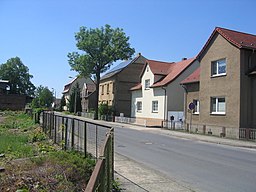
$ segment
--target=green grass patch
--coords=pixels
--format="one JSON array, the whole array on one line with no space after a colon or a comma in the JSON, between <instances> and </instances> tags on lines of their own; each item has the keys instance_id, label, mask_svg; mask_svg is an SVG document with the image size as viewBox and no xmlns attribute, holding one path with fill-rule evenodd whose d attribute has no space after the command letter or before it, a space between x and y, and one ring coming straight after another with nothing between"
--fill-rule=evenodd
<instances>
[{"instance_id":1,"label":"green grass patch","mask_svg":"<svg viewBox=\"0 0 256 192\"><path fill-rule=\"evenodd\" d=\"M42 131L38 124L35 124L31 117L21 112L5 112L5 117L0 117L0 153L6 155L0 159L0 166L5 167L5 171L0 174L0 191L20 191L24 192L31 191L45 192L52 191L82 191L84 190L96 163L94 159L85 158L84 155L74 151L62 151L59 146L55 145Z\"/></svg>"}]
</instances>

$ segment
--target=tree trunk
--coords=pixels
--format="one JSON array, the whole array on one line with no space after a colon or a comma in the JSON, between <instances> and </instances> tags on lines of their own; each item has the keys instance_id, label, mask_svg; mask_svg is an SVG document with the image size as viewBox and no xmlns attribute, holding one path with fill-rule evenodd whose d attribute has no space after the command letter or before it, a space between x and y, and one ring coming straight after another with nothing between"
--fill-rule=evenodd
<instances>
[{"instance_id":1,"label":"tree trunk","mask_svg":"<svg viewBox=\"0 0 256 192\"><path fill-rule=\"evenodd\" d=\"M97 120L98 120L98 107L99 95L99 91L100 77L100 70L97 70L96 75L96 98L95 103L96 101L95 106L95 114L94 119Z\"/></svg>"}]
</instances>

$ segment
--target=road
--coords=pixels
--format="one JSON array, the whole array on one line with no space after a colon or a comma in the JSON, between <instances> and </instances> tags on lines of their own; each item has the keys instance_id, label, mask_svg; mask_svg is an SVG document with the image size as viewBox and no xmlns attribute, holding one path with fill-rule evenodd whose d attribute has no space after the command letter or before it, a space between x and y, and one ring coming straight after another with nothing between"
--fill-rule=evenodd
<instances>
[{"instance_id":1,"label":"road","mask_svg":"<svg viewBox=\"0 0 256 192\"><path fill-rule=\"evenodd\" d=\"M182 184L187 186L197 192L218 192L222 191L229 192L256 192L256 151L253 149L247 149L229 146L214 144L192 140L173 137L169 136L161 135L145 129L139 130L124 128L115 128L115 151L118 153L145 165L164 174L168 177Z\"/></svg>"}]
</instances>

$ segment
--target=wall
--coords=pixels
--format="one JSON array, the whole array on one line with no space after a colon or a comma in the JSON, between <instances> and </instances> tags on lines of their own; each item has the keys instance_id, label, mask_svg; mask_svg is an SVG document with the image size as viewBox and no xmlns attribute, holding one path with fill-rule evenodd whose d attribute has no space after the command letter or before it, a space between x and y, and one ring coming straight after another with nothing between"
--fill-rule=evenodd
<instances>
[{"instance_id":1,"label":"wall","mask_svg":"<svg viewBox=\"0 0 256 192\"><path fill-rule=\"evenodd\" d=\"M167 110L170 111L183 111L184 109L184 90L180 84L182 80L183 80L189 76L192 73L199 67L199 62L196 60L175 79L175 80L168 84L167 89Z\"/></svg>"},{"instance_id":2,"label":"wall","mask_svg":"<svg viewBox=\"0 0 256 192\"><path fill-rule=\"evenodd\" d=\"M216 33L205 52L205 54L201 56L200 66L201 70L200 79L200 91L199 95L200 101L200 123L210 125L213 127L228 127L238 129L239 127L240 100L240 50L232 45L220 35ZM226 115L214 115L210 114L210 97L224 96L226 103ZM211 77L211 62L222 58L226 58L226 75L219 77Z\"/></svg>"},{"instance_id":3,"label":"wall","mask_svg":"<svg viewBox=\"0 0 256 192\"><path fill-rule=\"evenodd\" d=\"M250 50L241 50L241 74L240 72L241 79L241 83L240 81L241 87L240 110L240 127L243 128L256 128L256 79L256 75L249 75L249 73L256 69L256 54L254 51Z\"/></svg>"},{"instance_id":4,"label":"wall","mask_svg":"<svg viewBox=\"0 0 256 192\"><path fill-rule=\"evenodd\" d=\"M0 94L0 110L24 110L25 108L26 103L31 102L31 99L29 100L28 101L27 96L23 95L11 94L4 95Z\"/></svg>"}]
</instances>

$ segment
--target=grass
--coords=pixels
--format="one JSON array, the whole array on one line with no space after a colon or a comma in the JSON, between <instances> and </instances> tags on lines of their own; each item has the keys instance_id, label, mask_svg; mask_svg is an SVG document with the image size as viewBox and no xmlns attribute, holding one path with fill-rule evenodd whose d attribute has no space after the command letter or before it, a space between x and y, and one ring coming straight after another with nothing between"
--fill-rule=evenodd
<instances>
[{"instance_id":1,"label":"grass","mask_svg":"<svg viewBox=\"0 0 256 192\"><path fill-rule=\"evenodd\" d=\"M5 112L5 116L0 118L0 153L5 154L5 157L0 159L0 166L5 167L5 171L0 174L0 191L19 191L24 192L31 191L35 192L60 191L81 191L85 188L95 165L95 160L87 158L77 152L71 151L62 151L59 146L54 145L42 131L40 127L27 115L21 112Z\"/></svg>"}]
</instances>

